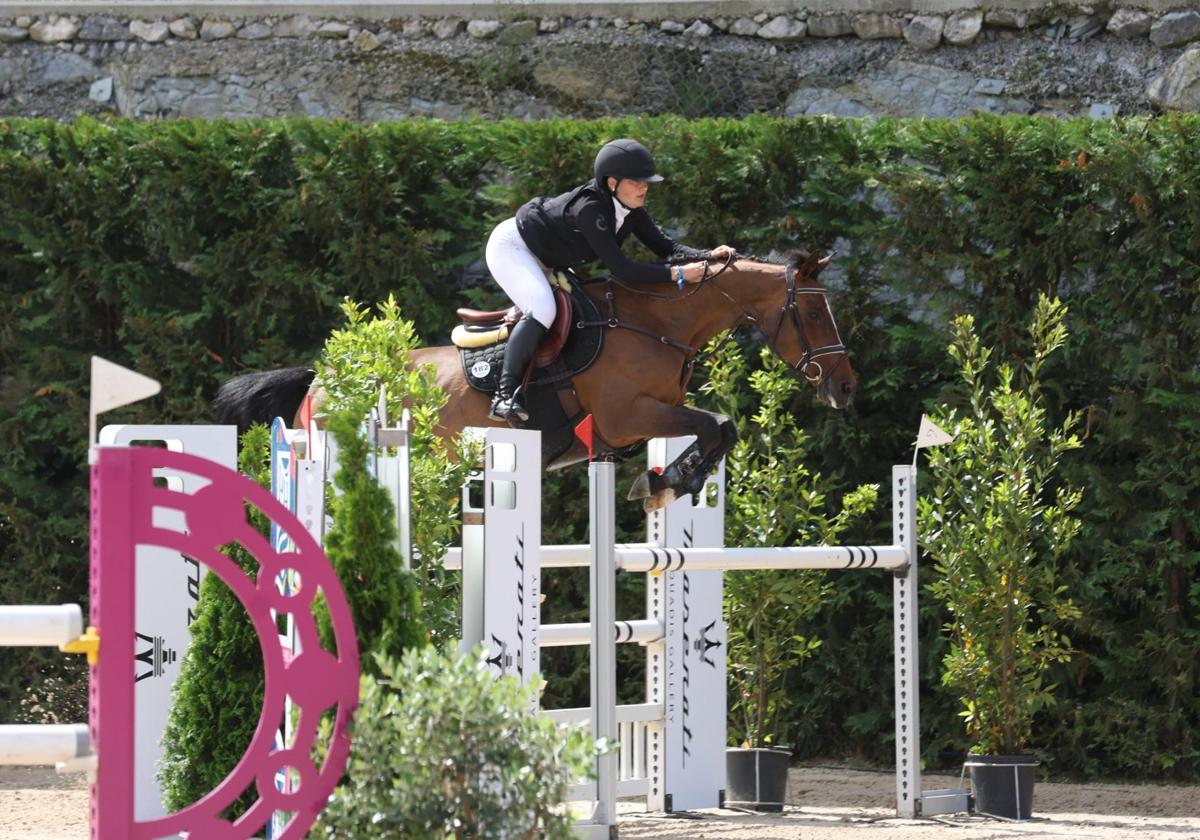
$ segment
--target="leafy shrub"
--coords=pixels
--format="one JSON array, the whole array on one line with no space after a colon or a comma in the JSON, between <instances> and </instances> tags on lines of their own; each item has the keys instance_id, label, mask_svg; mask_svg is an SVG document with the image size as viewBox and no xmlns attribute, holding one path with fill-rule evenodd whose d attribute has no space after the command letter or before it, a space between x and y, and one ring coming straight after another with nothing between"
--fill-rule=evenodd
<instances>
[{"instance_id":1,"label":"leafy shrub","mask_svg":"<svg viewBox=\"0 0 1200 840\"><path fill-rule=\"evenodd\" d=\"M360 703L352 727L352 749L347 781L335 791L313 834L333 840L374 840L385 837L425 840L477 837L530 840L572 837L571 818L561 807L570 784L594 767L595 745L582 729L561 727L531 710L532 696L512 678L497 679L480 655L444 655L431 646L407 652L401 660L379 655L376 664L379 678L363 677Z\"/></svg>"},{"instance_id":2,"label":"leafy shrub","mask_svg":"<svg viewBox=\"0 0 1200 840\"><path fill-rule=\"evenodd\" d=\"M1006 362L995 367L995 383L990 382L991 351L981 345L970 316L956 318L949 352L959 367L967 403L961 410L946 408L938 416L955 441L929 450L931 485L918 500L920 539L935 566L928 590L947 607L951 617L945 628L951 639L942 681L960 695L967 730L980 754L1012 755L1029 748L1035 712L1051 704L1054 686L1044 680L1052 664L1070 660L1070 640L1061 633L1061 624L1080 615L1064 584L1063 569L1081 525L1074 513L1083 493L1060 481L1062 457L1083 445L1073 431L1079 419L1071 414L1058 427L1048 423L1042 375L1048 356L1066 344L1065 305L1041 297L1030 330L1034 353L1022 365Z\"/></svg>"},{"instance_id":3,"label":"leafy shrub","mask_svg":"<svg viewBox=\"0 0 1200 840\"><path fill-rule=\"evenodd\" d=\"M439 411L448 398L435 381L432 365L415 363L412 354L420 345L413 321L405 319L396 300L390 296L371 310L347 300L341 305L347 324L333 331L326 342L318 367L319 384L326 390L328 411L345 413L349 424L358 424L376 402L382 387L386 395L389 423L398 423L403 408L410 410L412 419L411 460L413 567L428 633L433 641L442 643L459 637L458 580L441 566L441 557L458 536L460 489L472 464L478 463L477 446L457 438L447 439L439 436ZM386 495L380 487L368 491L364 457L362 475L345 479L363 485L360 491L386 501ZM377 503L362 509L382 518L384 505ZM389 502L386 507L394 523L394 508ZM352 430L343 427L343 436Z\"/></svg>"}]
</instances>

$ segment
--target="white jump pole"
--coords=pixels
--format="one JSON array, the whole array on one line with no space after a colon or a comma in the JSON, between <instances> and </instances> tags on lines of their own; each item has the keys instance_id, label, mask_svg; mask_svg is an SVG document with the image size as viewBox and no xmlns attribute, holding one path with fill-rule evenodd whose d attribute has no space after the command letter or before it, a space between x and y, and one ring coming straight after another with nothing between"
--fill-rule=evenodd
<instances>
[{"instance_id":1,"label":"white jump pole","mask_svg":"<svg viewBox=\"0 0 1200 840\"><path fill-rule=\"evenodd\" d=\"M616 642L614 634L606 628L614 627L616 598L615 587L615 468L612 462L591 462L589 466L590 539L592 558L589 572L591 597L589 611L592 634L590 650L591 720L593 737L615 743L618 735L616 713ZM595 807L591 820L576 824L577 836L590 837L612 831L617 823L616 809L618 753L613 749L596 758L597 779Z\"/></svg>"},{"instance_id":2,"label":"white jump pole","mask_svg":"<svg viewBox=\"0 0 1200 840\"><path fill-rule=\"evenodd\" d=\"M677 548L622 548L616 550L617 564L623 571L653 573L685 570L696 571L795 570L804 569L826 570L870 568L887 569L903 569L908 563L907 552L900 546L864 546L860 547L815 546L811 547L713 547L681 549Z\"/></svg>"},{"instance_id":3,"label":"white jump pole","mask_svg":"<svg viewBox=\"0 0 1200 840\"><path fill-rule=\"evenodd\" d=\"M91 744L87 724L5 725L0 725L0 765L51 765L73 761L91 755Z\"/></svg>"},{"instance_id":4,"label":"white jump pole","mask_svg":"<svg viewBox=\"0 0 1200 840\"><path fill-rule=\"evenodd\" d=\"M647 543L637 544L615 544L615 555L618 568L626 572L653 573L675 571L686 569L693 571L727 571L819 569L833 570L866 568L900 570L909 564L908 552L901 546L830 546L729 548L713 546L687 549L661 548ZM542 568L588 567L590 561L590 545L554 545L541 548ZM461 569L461 549L451 548L446 552L444 564L447 569Z\"/></svg>"},{"instance_id":5,"label":"white jump pole","mask_svg":"<svg viewBox=\"0 0 1200 840\"><path fill-rule=\"evenodd\" d=\"M539 642L541 647L581 646L590 644L592 638L591 623L570 624L541 624ZM662 622L651 619L643 620L615 620L613 637L616 643L636 643L643 644L657 641L664 636L664 627Z\"/></svg>"},{"instance_id":6,"label":"white jump pole","mask_svg":"<svg viewBox=\"0 0 1200 840\"><path fill-rule=\"evenodd\" d=\"M0 606L0 646L22 647L61 646L78 639L83 634L83 621L81 608L76 604L38 606Z\"/></svg>"}]
</instances>

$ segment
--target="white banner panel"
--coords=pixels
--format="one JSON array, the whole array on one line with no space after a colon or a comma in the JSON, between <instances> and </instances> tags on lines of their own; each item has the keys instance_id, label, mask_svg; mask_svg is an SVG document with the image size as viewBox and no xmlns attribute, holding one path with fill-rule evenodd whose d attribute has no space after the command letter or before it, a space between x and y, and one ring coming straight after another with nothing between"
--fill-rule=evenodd
<instances>
[{"instance_id":1,"label":"white banner panel","mask_svg":"<svg viewBox=\"0 0 1200 840\"><path fill-rule=\"evenodd\" d=\"M132 654L137 728L135 734L135 818L140 822L166 816L156 775L162 754L160 742L168 717L172 688L190 640L188 628L193 618L204 568L196 561L167 550L141 546L136 554L136 647ZM125 447L136 444L164 445L169 449L203 457L231 469L237 469L237 435L235 426L111 425L100 430L100 446ZM190 494L206 483L194 476L161 471L159 476ZM166 517L179 514L173 511L161 513L163 525L172 526Z\"/></svg>"},{"instance_id":2,"label":"white banner panel","mask_svg":"<svg viewBox=\"0 0 1200 840\"><path fill-rule=\"evenodd\" d=\"M647 700L663 704L665 717L661 737L650 739L652 782L647 806L653 810L674 811L719 807L725 785L726 679L727 626L722 613L723 571L680 571L649 576L647 591L647 616L661 620L667 632L661 643L647 646ZM701 494L679 500L648 517L648 541L663 547L719 547L724 545L724 495L725 465L723 460ZM665 467L688 447L695 438L656 439L650 443L650 467Z\"/></svg>"},{"instance_id":3,"label":"white banner panel","mask_svg":"<svg viewBox=\"0 0 1200 840\"><path fill-rule=\"evenodd\" d=\"M483 589L486 595L483 605L482 641L488 650L488 662L500 673L513 675L526 685L539 673L539 652L536 637L540 619L541 471L540 435L533 431L490 428L486 432L483 514L486 525L483 542Z\"/></svg>"}]
</instances>

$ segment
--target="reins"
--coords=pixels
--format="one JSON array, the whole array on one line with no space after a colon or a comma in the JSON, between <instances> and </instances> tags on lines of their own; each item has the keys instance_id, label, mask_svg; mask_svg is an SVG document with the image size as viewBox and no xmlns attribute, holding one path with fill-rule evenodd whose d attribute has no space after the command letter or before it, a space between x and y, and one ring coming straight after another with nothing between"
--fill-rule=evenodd
<instances>
[{"instance_id":1,"label":"reins","mask_svg":"<svg viewBox=\"0 0 1200 840\"><path fill-rule=\"evenodd\" d=\"M686 357L680 380L685 381L698 364L708 361L721 350L743 324L749 322L762 329L762 324L734 298L718 285L711 284L714 289L727 299L740 314L724 331L725 335L717 345L705 353L696 348L618 317L613 286L617 286L635 295L657 300L682 301L697 293L731 267L740 256L735 252L730 254L721 267L710 275L708 270L712 260L705 260L704 274L699 282L683 295L662 294L638 288L611 277L607 278L605 295L609 317L605 320L576 322L576 328L597 326L626 329L644 335L681 352ZM797 287L795 283L795 270L790 264L784 267L787 296L774 330L769 339L769 344L774 345L789 314L804 353L792 369L813 384L820 385L826 377L823 366L816 359L841 352L843 356L838 365L845 360L846 346L841 342L814 348L809 345L800 322L797 297L802 294L829 294L824 287ZM816 366L815 376L809 373L810 366Z\"/></svg>"},{"instance_id":2,"label":"reins","mask_svg":"<svg viewBox=\"0 0 1200 840\"><path fill-rule=\"evenodd\" d=\"M709 271L710 260L705 260L704 274L700 282L683 295L666 295L637 288L612 277L607 278L605 296L609 313L608 319L601 321L580 321L576 323L577 328L596 326L627 329L652 338L683 353L691 363L685 370L694 367L694 358L700 351L696 348L627 321L623 321L617 316L615 298L612 286L615 285L635 295L659 300L680 301L685 300L700 291L707 281L714 279L728 269L736 259L736 253L731 253L721 268L710 276Z\"/></svg>"}]
</instances>

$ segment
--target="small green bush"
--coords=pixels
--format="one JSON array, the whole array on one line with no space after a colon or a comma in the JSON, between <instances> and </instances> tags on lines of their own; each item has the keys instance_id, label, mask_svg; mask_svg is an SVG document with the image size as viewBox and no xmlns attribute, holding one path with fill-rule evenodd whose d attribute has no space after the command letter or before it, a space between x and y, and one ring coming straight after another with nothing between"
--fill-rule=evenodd
<instances>
[{"instance_id":1,"label":"small green bush","mask_svg":"<svg viewBox=\"0 0 1200 840\"><path fill-rule=\"evenodd\" d=\"M412 354L421 344L412 321L403 317L398 303L391 295L372 310L348 300L341 305L347 324L333 331L326 342L318 367L319 382L327 394L326 409L331 413L346 412L353 427L342 432L354 432L384 388L390 424L397 423L403 409L408 408L412 417L411 456L413 571L428 635L437 644L459 637L458 575L446 571L440 562L447 547L455 542L459 531L459 491L471 466L480 461L471 444L438 436L439 411L448 398L435 381L432 366L413 364ZM365 447L360 479L345 478L363 485L362 491L380 500L373 516L382 518L387 494L377 485L369 491L364 482L375 482L365 474ZM387 515L394 523L394 510L390 502L386 505ZM389 561L399 570L399 557ZM330 543L331 552L335 552L336 539ZM353 578L352 565L346 568Z\"/></svg>"},{"instance_id":2,"label":"small green bush","mask_svg":"<svg viewBox=\"0 0 1200 840\"><path fill-rule=\"evenodd\" d=\"M406 653L402 660L377 656L378 679L363 676L360 705L351 728L352 748L347 781L336 789L313 834L331 840L376 840L381 837L417 840L472 837L526 839L572 837L571 816L561 806L570 785L594 767L595 746L584 730L563 728L533 711L531 695L510 678L497 679L479 655L443 655L430 646Z\"/></svg>"},{"instance_id":3,"label":"small green bush","mask_svg":"<svg viewBox=\"0 0 1200 840\"><path fill-rule=\"evenodd\" d=\"M934 577L927 587L950 613L945 629L952 643L944 661L943 683L959 695L967 731L980 755L1012 755L1030 748L1036 711L1052 704L1056 686L1045 678L1054 663L1068 662L1073 651L1061 625L1081 615L1069 594L1064 571L1081 524L1074 512L1083 496L1081 490L1061 481L1063 456L1083 445L1074 431L1079 419L1071 414L1058 426L1048 421L1043 373L1048 357L1066 343L1065 304L1041 296L1029 331L1034 351L1026 362L991 365L992 352L982 345L970 315L955 319L950 354L958 365L967 405L958 411L943 407L938 418L956 439L929 452L930 486L918 500L919 539L934 562Z\"/></svg>"}]
</instances>

